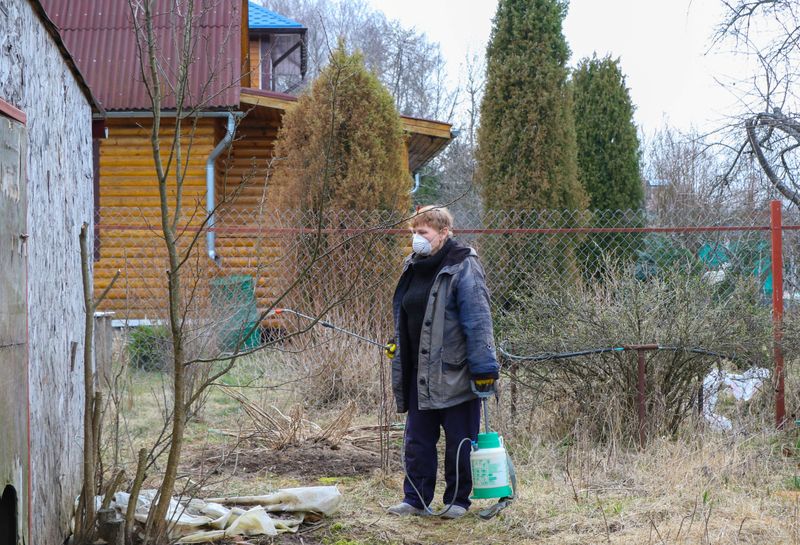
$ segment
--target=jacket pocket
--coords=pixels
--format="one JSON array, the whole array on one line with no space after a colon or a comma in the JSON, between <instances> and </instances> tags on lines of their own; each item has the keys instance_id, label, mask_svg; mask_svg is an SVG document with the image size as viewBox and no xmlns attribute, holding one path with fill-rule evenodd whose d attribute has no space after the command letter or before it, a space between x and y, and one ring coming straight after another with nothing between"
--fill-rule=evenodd
<instances>
[{"instance_id":1,"label":"jacket pocket","mask_svg":"<svg viewBox=\"0 0 800 545\"><path fill-rule=\"evenodd\" d=\"M444 390L447 394L447 398L453 398L462 395L464 391L469 389L470 371L467 362L465 350L457 350L447 353L443 352L441 381Z\"/></svg>"},{"instance_id":2,"label":"jacket pocket","mask_svg":"<svg viewBox=\"0 0 800 545\"><path fill-rule=\"evenodd\" d=\"M459 371L466 365L466 345L462 342L457 342L453 343L445 343L442 350L442 368L444 372L453 371Z\"/></svg>"},{"instance_id":3,"label":"jacket pocket","mask_svg":"<svg viewBox=\"0 0 800 545\"><path fill-rule=\"evenodd\" d=\"M442 363L442 368L445 373L452 372L456 372L460 370L464 367L466 360L463 360L457 363L451 363L444 361Z\"/></svg>"}]
</instances>

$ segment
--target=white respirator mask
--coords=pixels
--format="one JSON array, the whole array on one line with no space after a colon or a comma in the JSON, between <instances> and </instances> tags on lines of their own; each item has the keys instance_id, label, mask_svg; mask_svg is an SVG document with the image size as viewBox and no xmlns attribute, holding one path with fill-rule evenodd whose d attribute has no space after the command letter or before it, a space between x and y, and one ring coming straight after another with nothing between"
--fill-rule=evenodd
<instances>
[{"instance_id":1,"label":"white respirator mask","mask_svg":"<svg viewBox=\"0 0 800 545\"><path fill-rule=\"evenodd\" d=\"M426 256L430 255L432 251L432 247L431 242L424 237L420 235L415 233L412 238L412 248L415 253L422 256Z\"/></svg>"}]
</instances>

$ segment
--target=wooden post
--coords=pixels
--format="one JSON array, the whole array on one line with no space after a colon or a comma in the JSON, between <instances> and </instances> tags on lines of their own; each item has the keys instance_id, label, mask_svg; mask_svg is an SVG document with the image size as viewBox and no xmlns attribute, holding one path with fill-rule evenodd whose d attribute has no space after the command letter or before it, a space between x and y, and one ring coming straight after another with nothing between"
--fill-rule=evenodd
<instances>
[{"instance_id":1,"label":"wooden post","mask_svg":"<svg viewBox=\"0 0 800 545\"><path fill-rule=\"evenodd\" d=\"M113 350L113 336L112 319L113 313L107 312L94 312L95 325L94 348L95 361L96 379L99 382L99 386L103 388L109 388L113 378L112 360Z\"/></svg>"}]
</instances>

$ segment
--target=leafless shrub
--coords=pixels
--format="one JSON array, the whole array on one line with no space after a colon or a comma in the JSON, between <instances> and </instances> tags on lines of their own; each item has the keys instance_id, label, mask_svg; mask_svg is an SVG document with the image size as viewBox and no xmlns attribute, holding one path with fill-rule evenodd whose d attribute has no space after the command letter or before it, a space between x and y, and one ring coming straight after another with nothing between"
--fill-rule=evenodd
<instances>
[{"instance_id":1,"label":"leafless shrub","mask_svg":"<svg viewBox=\"0 0 800 545\"><path fill-rule=\"evenodd\" d=\"M634 267L608 267L599 281L588 284L566 284L558 291L545 283L533 282L520 311L502 318L498 323L499 333L516 353L556 353L629 345L656 344L674 349L646 352L646 402L648 435L677 435L682 422L697 409L697 391L703 377L715 366L746 367L752 364L769 367L771 356L771 326L770 309L754 279L745 276L734 279L725 287L712 285L697 274L687 274L675 269L645 280L637 280ZM637 352L619 350L586 356L533 363L520 363L516 375L521 393L517 402L527 410L527 422L516 422L530 430L536 429L557 437L568 436L577 428L585 428L594 440L630 442L637 435ZM689 352L688 348L702 348L731 358ZM526 414L520 407L516 414Z\"/></svg>"},{"instance_id":2,"label":"leafless shrub","mask_svg":"<svg viewBox=\"0 0 800 545\"><path fill-rule=\"evenodd\" d=\"M354 415L356 407L354 402L349 402L329 424L323 427L307 419L302 405L296 403L286 415L274 406L266 407L252 402L244 395L232 388L226 387L221 387L223 392L240 403L244 411L251 419L253 429L248 435L257 442L273 449L279 449L289 445L301 444L306 441L317 442L326 442L332 445L337 445L348 431L349 427Z\"/></svg>"}]
</instances>

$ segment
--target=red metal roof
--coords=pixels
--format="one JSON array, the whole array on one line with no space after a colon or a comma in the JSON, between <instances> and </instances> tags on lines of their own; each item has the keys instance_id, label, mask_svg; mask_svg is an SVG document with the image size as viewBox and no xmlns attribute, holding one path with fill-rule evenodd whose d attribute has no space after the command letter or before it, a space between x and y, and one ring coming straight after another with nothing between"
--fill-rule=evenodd
<instances>
[{"instance_id":1,"label":"red metal roof","mask_svg":"<svg viewBox=\"0 0 800 545\"><path fill-rule=\"evenodd\" d=\"M127 0L40 0L48 15L59 29L61 36L97 99L106 110L150 110L151 103L142 79L139 63L137 42L133 29L132 17ZM209 3L214 7L194 16L198 19L194 25L196 40L194 60L189 69L188 102L184 107L218 108L238 108L241 71L241 0L224 0L217 3ZM156 0L153 21L154 31L159 49L158 57L162 67L161 76L163 82L174 82L178 66L178 56L175 49L176 24L180 25L180 20L170 13L170 6L184 3L173 0ZM175 97L169 86L165 86L162 108L167 109L175 108ZM207 2L196 2L196 11L200 11Z\"/></svg>"}]
</instances>

